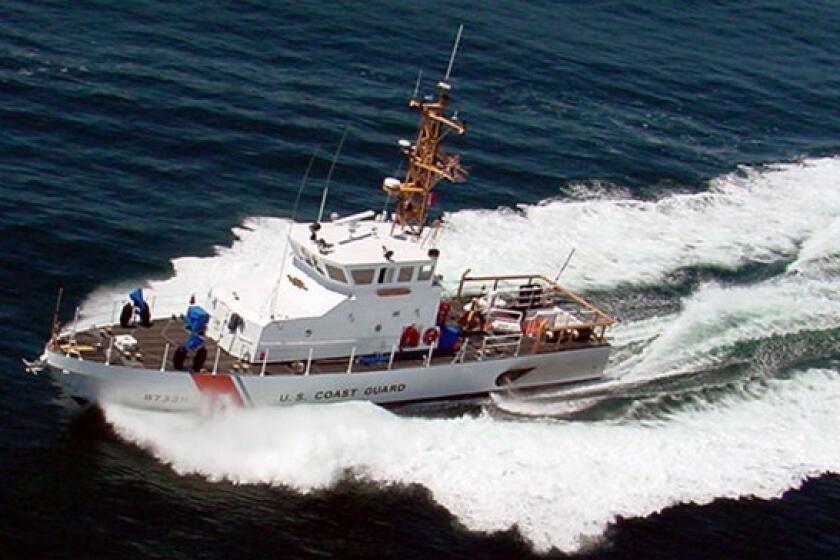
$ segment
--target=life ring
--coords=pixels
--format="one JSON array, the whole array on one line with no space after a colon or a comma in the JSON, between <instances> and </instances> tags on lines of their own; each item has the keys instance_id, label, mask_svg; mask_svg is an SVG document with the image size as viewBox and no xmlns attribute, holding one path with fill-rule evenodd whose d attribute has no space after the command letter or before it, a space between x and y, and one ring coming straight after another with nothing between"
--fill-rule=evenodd
<instances>
[{"instance_id":1,"label":"life ring","mask_svg":"<svg viewBox=\"0 0 840 560\"><path fill-rule=\"evenodd\" d=\"M141 308L139 312L140 320L140 324L145 328L149 328L152 326L150 309L147 304L147 306Z\"/></svg>"},{"instance_id":2,"label":"life ring","mask_svg":"<svg viewBox=\"0 0 840 560\"><path fill-rule=\"evenodd\" d=\"M183 371L185 361L187 357L187 350L183 346L179 346L176 350L173 356L173 365L175 369L179 371Z\"/></svg>"},{"instance_id":3,"label":"life ring","mask_svg":"<svg viewBox=\"0 0 840 560\"><path fill-rule=\"evenodd\" d=\"M400 339L400 349L405 348L413 348L417 346L419 342L420 336L419 330L414 325L410 325L404 329Z\"/></svg>"},{"instance_id":4,"label":"life ring","mask_svg":"<svg viewBox=\"0 0 840 560\"><path fill-rule=\"evenodd\" d=\"M433 345L438 339L440 334L438 328L429 328L424 332L423 337L423 343L428 346Z\"/></svg>"},{"instance_id":5,"label":"life ring","mask_svg":"<svg viewBox=\"0 0 840 560\"><path fill-rule=\"evenodd\" d=\"M204 347L200 347L196 353L193 359L192 366L192 371L199 372L203 367L206 361L207 355L207 349Z\"/></svg>"},{"instance_id":6,"label":"life ring","mask_svg":"<svg viewBox=\"0 0 840 560\"><path fill-rule=\"evenodd\" d=\"M130 303L126 303L123 307L121 311L120 318L120 326L123 328L130 328L134 312L134 306Z\"/></svg>"}]
</instances>

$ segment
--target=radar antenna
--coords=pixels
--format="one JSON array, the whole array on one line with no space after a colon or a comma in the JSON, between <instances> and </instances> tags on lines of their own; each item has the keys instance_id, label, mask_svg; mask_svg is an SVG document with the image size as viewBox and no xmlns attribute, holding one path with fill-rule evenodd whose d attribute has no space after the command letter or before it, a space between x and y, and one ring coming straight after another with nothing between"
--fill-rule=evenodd
<instances>
[{"instance_id":1,"label":"radar antenna","mask_svg":"<svg viewBox=\"0 0 840 560\"><path fill-rule=\"evenodd\" d=\"M442 149L442 141L451 130L460 135L466 133L466 123L453 116L448 116L445 111L449 104L452 87L448 81L450 77L463 29L462 24L458 30L444 80L437 83L437 98L418 98L419 75L414 95L407 105L420 111L420 121L414 143L402 139L399 143L408 163L406 174L403 180L389 177L383 181L383 190L389 195L396 195L396 223L404 229L419 235L424 228L431 200L431 192L441 179L453 182L464 182L467 171L461 166L459 155L445 153Z\"/></svg>"}]
</instances>

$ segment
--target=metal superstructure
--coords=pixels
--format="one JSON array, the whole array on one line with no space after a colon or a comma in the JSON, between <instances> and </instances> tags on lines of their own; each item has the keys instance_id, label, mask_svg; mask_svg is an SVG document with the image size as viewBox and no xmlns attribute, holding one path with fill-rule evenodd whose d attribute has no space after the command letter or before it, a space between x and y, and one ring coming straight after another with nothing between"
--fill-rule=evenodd
<instances>
[{"instance_id":1,"label":"metal superstructure","mask_svg":"<svg viewBox=\"0 0 840 560\"><path fill-rule=\"evenodd\" d=\"M442 149L443 141L450 131L462 135L467 131L466 123L458 119L456 114L451 116L447 114L452 86L449 80L462 29L459 29L445 78L437 84L436 96L419 98L415 88L415 95L409 101L408 106L420 112L420 120L416 137L413 143L403 140L400 145L407 159L407 169L404 179L386 178L382 188L397 200L395 218L398 225L414 233L421 233L426 224L429 208L432 203L432 192L439 181L460 182L465 181L466 171L460 164L460 157L456 154L448 154Z\"/></svg>"}]
</instances>

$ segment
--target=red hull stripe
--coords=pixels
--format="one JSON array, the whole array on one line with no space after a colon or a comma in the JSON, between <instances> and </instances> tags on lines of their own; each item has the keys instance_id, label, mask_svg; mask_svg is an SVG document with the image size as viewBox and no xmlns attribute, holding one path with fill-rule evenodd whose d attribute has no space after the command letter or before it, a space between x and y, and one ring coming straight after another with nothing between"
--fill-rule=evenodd
<instances>
[{"instance_id":1,"label":"red hull stripe","mask_svg":"<svg viewBox=\"0 0 840 560\"><path fill-rule=\"evenodd\" d=\"M243 407L244 403L243 399L236 387L235 383L230 375L217 375L194 373L190 374L200 393L212 403L226 400L236 406Z\"/></svg>"}]
</instances>

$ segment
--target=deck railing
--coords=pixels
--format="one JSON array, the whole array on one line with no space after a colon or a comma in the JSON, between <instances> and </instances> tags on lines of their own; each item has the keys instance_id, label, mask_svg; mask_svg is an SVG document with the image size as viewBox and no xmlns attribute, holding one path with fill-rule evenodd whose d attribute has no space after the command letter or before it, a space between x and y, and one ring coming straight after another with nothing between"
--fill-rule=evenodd
<instances>
[{"instance_id":1,"label":"deck railing","mask_svg":"<svg viewBox=\"0 0 840 560\"><path fill-rule=\"evenodd\" d=\"M468 270L461 276L457 290L457 298L481 297L487 298L491 316L516 315L523 327L523 332L483 334L478 347L464 338L463 345L453 356L452 364L520 355L527 339L526 352L536 354L549 348L561 349L564 343L571 348L584 346L591 336L595 342L605 343L605 330L615 322L607 313L559 284L541 275L470 276ZM329 346L343 346L351 349L346 361L346 373L353 373L358 355L357 348L365 341L357 339L315 341L307 340L263 343L259 345L264 351L253 361L260 365L260 376L267 373L272 353L284 348L308 348L308 354L303 371L304 375L310 375L317 350ZM72 324L65 326L62 336L75 340L75 333L95 325L117 324L122 306L130 300L124 297L77 309ZM149 291L147 295L153 318L157 319L185 310L192 294L159 294ZM402 350L396 340L376 368L365 371L392 370ZM438 345L431 345L422 357L422 365L431 367ZM218 371L222 349L217 343L212 370L213 375ZM163 371L170 351L168 342L160 366ZM113 338L106 352L106 364L111 364ZM517 309L496 308L501 299ZM413 360L397 366L410 367Z\"/></svg>"},{"instance_id":2,"label":"deck railing","mask_svg":"<svg viewBox=\"0 0 840 560\"><path fill-rule=\"evenodd\" d=\"M575 322L564 326L554 325L553 329L572 328L579 330L590 330L602 341L605 336L606 329L615 323L615 319L593 304L558 283L540 274L521 275L471 276L468 268L461 277L457 288L456 297L463 299L471 297L480 297L487 298L489 307L496 307L500 298L512 303L516 308L529 310L535 309L534 316L544 312L540 309L548 303L562 309L566 306L571 307L569 315L575 317Z\"/></svg>"},{"instance_id":3,"label":"deck railing","mask_svg":"<svg viewBox=\"0 0 840 560\"><path fill-rule=\"evenodd\" d=\"M72 321L64 325L61 335L66 335L95 326L104 326L117 324L123 306L131 300L124 296L102 300L94 299L88 302L84 302L76 308ZM152 319L157 319L169 316L174 313L183 313L189 304L190 298L197 294L159 294L149 291L146 295Z\"/></svg>"},{"instance_id":4,"label":"deck railing","mask_svg":"<svg viewBox=\"0 0 840 560\"><path fill-rule=\"evenodd\" d=\"M523 334L518 333L516 334L490 335L483 337L481 346L477 353L476 360L482 360L489 356L498 355L501 357L509 355L518 356L521 348Z\"/></svg>"}]
</instances>

